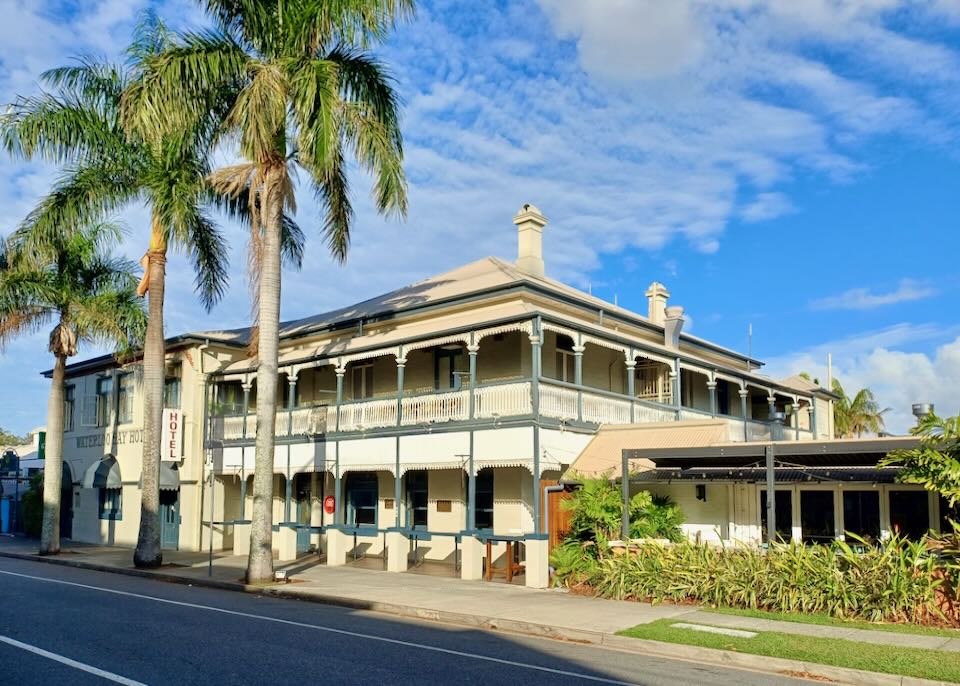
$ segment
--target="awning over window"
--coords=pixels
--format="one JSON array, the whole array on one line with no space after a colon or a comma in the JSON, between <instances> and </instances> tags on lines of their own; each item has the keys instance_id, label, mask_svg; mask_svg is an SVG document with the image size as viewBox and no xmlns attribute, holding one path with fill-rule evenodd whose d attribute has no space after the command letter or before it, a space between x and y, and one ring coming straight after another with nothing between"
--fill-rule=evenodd
<instances>
[{"instance_id":1,"label":"awning over window","mask_svg":"<svg viewBox=\"0 0 960 686\"><path fill-rule=\"evenodd\" d=\"M120 467L116 459L113 455L108 455L89 466L85 472L82 482L83 488L95 488L118 489L122 488L122 481Z\"/></svg>"},{"instance_id":2,"label":"awning over window","mask_svg":"<svg viewBox=\"0 0 960 686\"><path fill-rule=\"evenodd\" d=\"M159 475L159 489L162 490L174 491L180 489L180 483L179 470L175 464L161 461ZM142 474L138 485L142 489L143 483Z\"/></svg>"}]
</instances>

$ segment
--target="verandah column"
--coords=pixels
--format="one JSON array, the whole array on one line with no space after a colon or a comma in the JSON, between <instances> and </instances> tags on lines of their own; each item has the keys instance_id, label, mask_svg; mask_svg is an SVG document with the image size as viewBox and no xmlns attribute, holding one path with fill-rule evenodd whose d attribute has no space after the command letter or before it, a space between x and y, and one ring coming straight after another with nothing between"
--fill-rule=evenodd
<instances>
[{"instance_id":1,"label":"verandah column","mask_svg":"<svg viewBox=\"0 0 960 686\"><path fill-rule=\"evenodd\" d=\"M712 417L717 418L717 382L714 378L707 381L707 386L709 398L710 413Z\"/></svg>"},{"instance_id":2,"label":"verandah column","mask_svg":"<svg viewBox=\"0 0 960 686\"><path fill-rule=\"evenodd\" d=\"M530 338L532 349L532 365L533 369L532 392L532 405L534 421L533 428L533 449L534 487L533 500L534 530L537 535L541 532L541 508L539 482L540 478L540 453L539 428L540 415L539 406L539 380L542 369L542 355L541 340L542 322L539 316L534 322L534 328Z\"/></svg>"},{"instance_id":3,"label":"verandah column","mask_svg":"<svg viewBox=\"0 0 960 686\"><path fill-rule=\"evenodd\" d=\"M471 331L470 338L470 342L467 347L469 359L469 419L474 419L476 410L476 400L475 395L477 375L477 358L479 346L475 341L475 334Z\"/></svg>"},{"instance_id":4,"label":"verandah column","mask_svg":"<svg viewBox=\"0 0 960 686\"><path fill-rule=\"evenodd\" d=\"M745 386L741 386L738 392L740 399L742 421L743 423L743 428L744 442L749 440L747 408L747 401L749 394Z\"/></svg>"},{"instance_id":5,"label":"verandah column","mask_svg":"<svg viewBox=\"0 0 960 686\"><path fill-rule=\"evenodd\" d=\"M636 360L631 350L628 354L628 357L625 361L627 379L627 394L630 398L630 422L635 423L635 400L636 396L635 385L635 378Z\"/></svg>"},{"instance_id":6,"label":"verandah column","mask_svg":"<svg viewBox=\"0 0 960 686\"><path fill-rule=\"evenodd\" d=\"M675 407L676 419L679 420L682 418L681 411L681 389L680 366L679 358L674 361L673 369L670 370L669 375L671 383L671 388L673 395L673 403Z\"/></svg>"},{"instance_id":7,"label":"verandah column","mask_svg":"<svg viewBox=\"0 0 960 686\"><path fill-rule=\"evenodd\" d=\"M335 418L335 428L338 432L340 429L340 409L343 399L343 391L345 371L346 367L340 364L335 368L336 380L336 395Z\"/></svg>"},{"instance_id":8,"label":"verandah column","mask_svg":"<svg viewBox=\"0 0 960 686\"><path fill-rule=\"evenodd\" d=\"M574 381L577 387L577 421L583 421L583 376L582 369L585 346L579 341L573 348L575 367Z\"/></svg>"},{"instance_id":9,"label":"verandah column","mask_svg":"<svg viewBox=\"0 0 960 686\"><path fill-rule=\"evenodd\" d=\"M288 439L293 433L293 411L295 406L297 379L297 372L294 370L288 373L287 424L287 432ZM292 507L292 486L291 463L291 453L292 447L288 440L286 452L287 456L286 485L285 493L284 514L286 523L291 521Z\"/></svg>"}]
</instances>

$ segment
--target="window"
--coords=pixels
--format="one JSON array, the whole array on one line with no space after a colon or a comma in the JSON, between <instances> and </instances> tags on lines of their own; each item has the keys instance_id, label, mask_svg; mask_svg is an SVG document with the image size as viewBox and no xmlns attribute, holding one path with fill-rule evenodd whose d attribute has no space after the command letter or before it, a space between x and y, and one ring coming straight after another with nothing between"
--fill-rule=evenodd
<instances>
[{"instance_id":1,"label":"window","mask_svg":"<svg viewBox=\"0 0 960 686\"><path fill-rule=\"evenodd\" d=\"M575 354L571 351L561 350L557 350L556 355L556 379L569 383L575 383L576 379L575 372L576 367Z\"/></svg>"},{"instance_id":2,"label":"window","mask_svg":"<svg viewBox=\"0 0 960 686\"><path fill-rule=\"evenodd\" d=\"M569 336L561 335L557 335L556 340L556 379L568 383L575 383L576 357L573 350L573 341Z\"/></svg>"},{"instance_id":3,"label":"window","mask_svg":"<svg viewBox=\"0 0 960 686\"><path fill-rule=\"evenodd\" d=\"M483 469L476 475L475 522L476 528L482 530L492 530L494 526L494 474L492 469Z\"/></svg>"},{"instance_id":4,"label":"window","mask_svg":"<svg viewBox=\"0 0 960 686\"><path fill-rule=\"evenodd\" d=\"M64 388L64 432L74 431L74 419L75 397L75 386L71 385Z\"/></svg>"},{"instance_id":5,"label":"window","mask_svg":"<svg viewBox=\"0 0 960 686\"><path fill-rule=\"evenodd\" d=\"M352 472L347 475L346 498L348 507L346 525L351 526L377 526L378 487L377 474L370 472Z\"/></svg>"},{"instance_id":6,"label":"window","mask_svg":"<svg viewBox=\"0 0 960 686\"><path fill-rule=\"evenodd\" d=\"M457 345L440 348L435 350L435 390L458 390L461 386L461 373L457 369L458 361L462 356L462 349Z\"/></svg>"},{"instance_id":7,"label":"window","mask_svg":"<svg viewBox=\"0 0 960 686\"><path fill-rule=\"evenodd\" d=\"M407 500L407 525L412 528L427 528L428 520L428 474L426 470L416 470L406 472Z\"/></svg>"},{"instance_id":8,"label":"window","mask_svg":"<svg viewBox=\"0 0 960 686\"><path fill-rule=\"evenodd\" d=\"M218 383L216 394L216 408L220 414L229 415L233 415L242 413L243 407L243 391L241 382L237 381ZM251 406L253 399L251 396Z\"/></svg>"},{"instance_id":9,"label":"window","mask_svg":"<svg viewBox=\"0 0 960 686\"><path fill-rule=\"evenodd\" d=\"M168 369L168 373L165 379L163 407L178 410L181 406L181 365L177 364Z\"/></svg>"},{"instance_id":10,"label":"window","mask_svg":"<svg viewBox=\"0 0 960 686\"><path fill-rule=\"evenodd\" d=\"M132 373L127 373L118 377L118 391L117 400L118 424L123 424L132 423L133 417L134 377Z\"/></svg>"},{"instance_id":11,"label":"window","mask_svg":"<svg viewBox=\"0 0 960 686\"><path fill-rule=\"evenodd\" d=\"M109 489L105 488L99 488L99 518L103 520L118 520L122 519L122 489L116 488Z\"/></svg>"},{"instance_id":12,"label":"window","mask_svg":"<svg viewBox=\"0 0 960 686\"><path fill-rule=\"evenodd\" d=\"M910 538L921 538L930 529L929 510L929 499L926 491L903 490L903 491L889 491L889 515L891 530L900 535Z\"/></svg>"},{"instance_id":13,"label":"window","mask_svg":"<svg viewBox=\"0 0 960 686\"><path fill-rule=\"evenodd\" d=\"M112 377L101 377L96 380L96 427L105 427L110 423L111 413L111 402L113 394L113 381Z\"/></svg>"},{"instance_id":14,"label":"window","mask_svg":"<svg viewBox=\"0 0 960 686\"><path fill-rule=\"evenodd\" d=\"M953 531L951 521L960 525L960 500L951 508L946 497L940 496L939 500L940 522L940 531L945 533Z\"/></svg>"},{"instance_id":15,"label":"window","mask_svg":"<svg viewBox=\"0 0 960 686\"><path fill-rule=\"evenodd\" d=\"M352 399L357 400L371 398L373 395L373 364L363 364L352 367Z\"/></svg>"},{"instance_id":16,"label":"window","mask_svg":"<svg viewBox=\"0 0 960 686\"><path fill-rule=\"evenodd\" d=\"M800 494L801 528L803 541L807 543L825 542L834 540L836 536L834 510L834 495L832 491L822 490L803 490Z\"/></svg>"},{"instance_id":17,"label":"window","mask_svg":"<svg viewBox=\"0 0 960 686\"><path fill-rule=\"evenodd\" d=\"M845 531L870 541L880 539L880 509L879 492L873 490L867 491L843 490L844 527Z\"/></svg>"},{"instance_id":18,"label":"window","mask_svg":"<svg viewBox=\"0 0 960 686\"><path fill-rule=\"evenodd\" d=\"M788 491L777 490L775 497L775 514L776 534L778 539L785 542L792 540L792 493ZM764 489L761 493L761 522L762 530L761 534L764 541L767 541L767 493Z\"/></svg>"}]
</instances>

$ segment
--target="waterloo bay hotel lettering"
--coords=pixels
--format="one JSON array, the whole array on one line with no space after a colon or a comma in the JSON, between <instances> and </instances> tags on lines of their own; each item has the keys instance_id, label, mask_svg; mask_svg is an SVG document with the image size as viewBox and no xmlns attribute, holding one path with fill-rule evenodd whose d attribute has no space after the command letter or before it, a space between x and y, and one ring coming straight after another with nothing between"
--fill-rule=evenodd
<instances>
[{"instance_id":1,"label":"waterloo bay hotel lettering","mask_svg":"<svg viewBox=\"0 0 960 686\"><path fill-rule=\"evenodd\" d=\"M108 442L113 442L113 436L101 433L76 437L76 447L79 449L102 447ZM116 445L139 444L143 442L143 429L131 429L129 430L121 430L116 432Z\"/></svg>"}]
</instances>

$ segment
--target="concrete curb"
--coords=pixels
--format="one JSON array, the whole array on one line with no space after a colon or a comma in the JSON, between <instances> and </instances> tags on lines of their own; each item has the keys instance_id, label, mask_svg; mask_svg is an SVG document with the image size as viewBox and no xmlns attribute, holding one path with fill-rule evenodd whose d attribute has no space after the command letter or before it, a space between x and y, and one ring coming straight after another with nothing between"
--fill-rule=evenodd
<instances>
[{"instance_id":1,"label":"concrete curb","mask_svg":"<svg viewBox=\"0 0 960 686\"><path fill-rule=\"evenodd\" d=\"M502 631L541 638L595 645L619 651L780 675L812 676L836 682L872 686L950 686L945 682L845 668L773 657L754 655L702 647L626 637L602 632L558 627L542 624L445 611L387 602L364 600L309 591L292 587L270 586L265 587L236 582L191 578L159 571L115 567L88 562L0 550L0 557L31 561L194 586L310 602L493 631Z\"/></svg>"}]
</instances>

